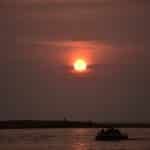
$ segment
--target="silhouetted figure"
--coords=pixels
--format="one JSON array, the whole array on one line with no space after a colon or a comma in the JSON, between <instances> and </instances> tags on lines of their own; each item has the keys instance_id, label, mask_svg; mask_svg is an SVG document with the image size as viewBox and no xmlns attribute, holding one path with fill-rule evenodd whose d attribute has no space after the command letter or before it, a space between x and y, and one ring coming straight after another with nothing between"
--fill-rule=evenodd
<instances>
[{"instance_id":1,"label":"silhouetted figure","mask_svg":"<svg viewBox=\"0 0 150 150\"><path fill-rule=\"evenodd\" d=\"M112 140L110 141L115 140L123 140L128 139L128 135L121 133L118 129L110 128L105 131L104 129L103 129L97 133L96 138L96 140Z\"/></svg>"}]
</instances>

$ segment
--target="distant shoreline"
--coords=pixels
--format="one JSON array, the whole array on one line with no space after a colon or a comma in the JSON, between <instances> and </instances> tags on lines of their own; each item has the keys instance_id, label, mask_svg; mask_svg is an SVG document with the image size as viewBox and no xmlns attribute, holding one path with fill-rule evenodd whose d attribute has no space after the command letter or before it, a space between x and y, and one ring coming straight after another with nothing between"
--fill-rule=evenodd
<instances>
[{"instance_id":1,"label":"distant shoreline","mask_svg":"<svg viewBox=\"0 0 150 150\"><path fill-rule=\"evenodd\" d=\"M150 128L150 123L100 123L89 121L69 121L65 120L61 121L50 121L32 120L15 120L13 121L0 121L0 129L18 129L35 128L109 128L113 127L118 128Z\"/></svg>"}]
</instances>

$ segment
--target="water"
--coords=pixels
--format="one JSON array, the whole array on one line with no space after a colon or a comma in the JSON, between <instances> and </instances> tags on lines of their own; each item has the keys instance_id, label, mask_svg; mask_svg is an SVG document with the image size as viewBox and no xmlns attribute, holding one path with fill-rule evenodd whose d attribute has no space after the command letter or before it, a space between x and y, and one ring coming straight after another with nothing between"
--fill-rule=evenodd
<instances>
[{"instance_id":1,"label":"water","mask_svg":"<svg viewBox=\"0 0 150 150\"><path fill-rule=\"evenodd\" d=\"M24 130L0 130L0 150L150 150L150 129L123 129L121 130L128 133L130 138L133 138L133 140L122 141L118 142L98 142L94 141L94 136L96 135L97 129L28 129Z\"/></svg>"}]
</instances>

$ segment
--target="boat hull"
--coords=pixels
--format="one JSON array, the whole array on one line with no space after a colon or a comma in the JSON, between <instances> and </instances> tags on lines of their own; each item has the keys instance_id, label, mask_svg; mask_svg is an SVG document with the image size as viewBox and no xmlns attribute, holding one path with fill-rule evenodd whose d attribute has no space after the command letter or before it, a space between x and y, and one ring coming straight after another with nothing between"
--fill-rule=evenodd
<instances>
[{"instance_id":1,"label":"boat hull","mask_svg":"<svg viewBox=\"0 0 150 150\"><path fill-rule=\"evenodd\" d=\"M96 136L95 140L98 141L114 141L127 140L128 138L128 136L124 135L126 136Z\"/></svg>"}]
</instances>

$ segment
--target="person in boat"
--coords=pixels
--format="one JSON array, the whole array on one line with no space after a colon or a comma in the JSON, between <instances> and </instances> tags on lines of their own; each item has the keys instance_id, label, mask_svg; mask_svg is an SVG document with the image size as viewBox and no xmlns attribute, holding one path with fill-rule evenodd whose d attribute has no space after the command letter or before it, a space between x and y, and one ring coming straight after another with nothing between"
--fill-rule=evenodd
<instances>
[{"instance_id":1,"label":"person in boat","mask_svg":"<svg viewBox=\"0 0 150 150\"><path fill-rule=\"evenodd\" d=\"M113 128L109 128L111 129L108 129L105 133L109 135L116 136L120 136L121 134L119 130Z\"/></svg>"},{"instance_id":2,"label":"person in boat","mask_svg":"<svg viewBox=\"0 0 150 150\"><path fill-rule=\"evenodd\" d=\"M103 129L97 133L96 139L99 140L99 139L103 139L108 140L106 139L111 140L115 139L113 140L118 139L126 139L129 137L126 135L121 133L118 129L111 128L106 130Z\"/></svg>"},{"instance_id":3,"label":"person in boat","mask_svg":"<svg viewBox=\"0 0 150 150\"><path fill-rule=\"evenodd\" d=\"M107 130L102 129L102 130L98 132L98 135L102 135L106 134L107 135L113 133L120 134L120 133L117 129L111 128Z\"/></svg>"}]
</instances>

